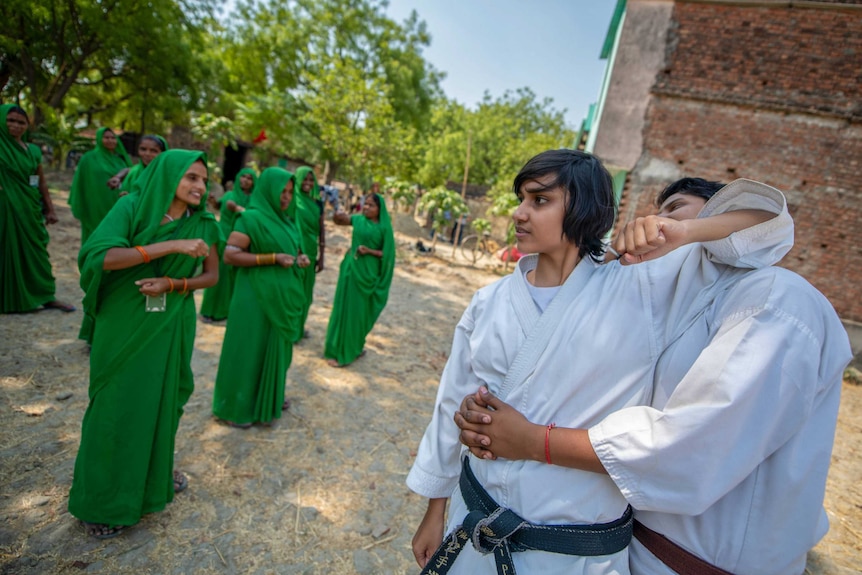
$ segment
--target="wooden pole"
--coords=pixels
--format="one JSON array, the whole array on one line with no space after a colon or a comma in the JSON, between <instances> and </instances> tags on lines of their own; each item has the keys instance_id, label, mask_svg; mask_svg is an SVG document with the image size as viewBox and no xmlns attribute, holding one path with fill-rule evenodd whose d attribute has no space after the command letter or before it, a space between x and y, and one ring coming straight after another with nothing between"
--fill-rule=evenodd
<instances>
[{"instance_id":1,"label":"wooden pole","mask_svg":"<svg viewBox=\"0 0 862 575\"><path fill-rule=\"evenodd\" d=\"M461 197L463 201L465 199L468 179L470 160L472 137L471 139L471 134L468 130L468 138L466 155L464 176L462 186ZM454 258L461 234L462 222L462 217L458 215L458 220L455 225L454 229L452 258Z\"/></svg>"}]
</instances>

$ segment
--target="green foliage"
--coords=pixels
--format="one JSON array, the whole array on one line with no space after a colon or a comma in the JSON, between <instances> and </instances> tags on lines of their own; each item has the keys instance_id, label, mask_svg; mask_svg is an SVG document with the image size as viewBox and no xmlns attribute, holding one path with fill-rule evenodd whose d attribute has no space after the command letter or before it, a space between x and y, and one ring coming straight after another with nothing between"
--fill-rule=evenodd
<instances>
[{"instance_id":1,"label":"green foliage","mask_svg":"<svg viewBox=\"0 0 862 575\"><path fill-rule=\"evenodd\" d=\"M425 192L419 202L419 209L432 213L432 226L437 234L441 233L443 229L455 222L463 215L469 213L469 208L464 200L454 191L439 186ZM447 211L450 216L449 220L446 217Z\"/></svg>"},{"instance_id":2,"label":"green foliage","mask_svg":"<svg viewBox=\"0 0 862 575\"><path fill-rule=\"evenodd\" d=\"M228 118L221 116L216 116L210 113L204 113L192 118L191 123L191 131L196 138L209 144L208 153L208 167L210 180L214 180L221 175L221 171L215 160L220 154L221 149L227 146L237 149L237 143L234 136L235 130L234 123Z\"/></svg>"},{"instance_id":3,"label":"green foliage","mask_svg":"<svg viewBox=\"0 0 862 575\"><path fill-rule=\"evenodd\" d=\"M491 222L489 220L482 218L477 218L473 220L471 225L474 231L479 235L490 234L492 226Z\"/></svg>"},{"instance_id":4,"label":"green foliage","mask_svg":"<svg viewBox=\"0 0 862 575\"><path fill-rule=\"evenodd\" d=\"M387 189L391 190L392 198L396 205L399 205L408 208L413 206L417 199L418 193L418 187L414 184L402 181L394 180L386 184Z\"/></svg>"},{"instance_id":5,"label":"green foliage","mask_svg":"<svg viewBox=\"0 0 862 575\"><path fill-rule=\"evenodd\" d=\"M145 124L147 115L155 113L169 119L179 119L181 113L195 105L198 97L195 88L199 79L195 45L218 0L132 0L95 2L87 0L6 0L0 4L0 19L4 24L4 33L0 38L0 89L4 98L22 97L25 104L35 109L34 119L37 126L45 120L49 109L66 115L69 122L74 124L83 117L88 121L96 115L111 122ZM67 98L73 105L67 107Z\"/></svg>"}]
</instances>

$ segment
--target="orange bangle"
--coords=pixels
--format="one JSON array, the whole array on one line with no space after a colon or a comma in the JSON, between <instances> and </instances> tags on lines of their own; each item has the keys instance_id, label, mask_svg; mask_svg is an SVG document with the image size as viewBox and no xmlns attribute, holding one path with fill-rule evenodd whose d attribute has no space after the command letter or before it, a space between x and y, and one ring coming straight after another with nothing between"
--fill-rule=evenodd
<instances>
[{"instance_id":1,"label":"orange bangle","mask_svg":"<svg viewBox=\"0 0 862 575\"><path fill-rule=\"evenodd\" d=\"M271 258L270 264L273 265L277 264L276 263L276 254L274 253L272 253L270 254Z\"/></svg>"},{"instance_id":2,"label":"orange bangle","mask_svg":"<svg viewBox=\"0 0 862 575\"><path fill-rule=\"evenodd\" d=\"M164 276L167 280L169 283L170 288L168 291L168 293L172 293L174 290L174 286L175 288L173 281L170 277L166 276Z\"/></svg>"},{"instance_id":3,"label":"orange bangle","mask_svg":"<svg viewBox=\"0 0 862 575\"><path fill-rule=\"evenodd\" d=\"M256 260L256 265L259 266L261 265L260 256L260 254L255 254Z\"/></svg>"},{"instance_id":4,"label":"orange bangle","mask_svg":"<svg viewBox=\"0 0 862 575\"><path fill-rule=\"evenodd\" d=\"M135 246L135 249L142 255L143 259L143 263L150 263L151 259L150 257L144 248L140 246Z\"/></svg>"},{"instance_id":5,"label":"orange bangle","mask_svg":"<svg viewBox=\"0 0 862 575\"><path fill-rule=\"evenodd\" d=\"M187 278L182 278L183 280L183 291L180 293L184 294L187 294L188 292L188 285Z\"/></svg>"}]
</instances>

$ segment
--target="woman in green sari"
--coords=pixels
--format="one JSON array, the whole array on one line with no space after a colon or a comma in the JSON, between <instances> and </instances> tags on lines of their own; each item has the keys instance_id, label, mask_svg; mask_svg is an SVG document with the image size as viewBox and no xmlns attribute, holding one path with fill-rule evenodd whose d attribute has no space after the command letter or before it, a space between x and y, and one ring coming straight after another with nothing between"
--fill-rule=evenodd
<instances>
[{"instance_id":1,"label":"woman in green sari","mask_svg":"<svg viewBox=\"0 0 862 575\"><path fill-rule=\"evenodd\" d=\"M96 147L83 155L77 166L70 189L69 202L73 215L80 221L82 230L81 242L82 246L117 201L119 197L118 192L109 186L109 182L120 170L130 167L131 164L125 149L111 129L103 127L98 129L96 135Z\"/></svg>"},{"instance_id":2,"label":"woman in green sari","mask_svg":"<svg viewBox=\"0 0 862 575\"><path fill-rule=\"evenodd\" d=\"M207 171L204 153L184 150L172 150L159 155L141 177L138 192L121 198L84 245L78 257L85 308L93 323L88 406L82 425L81 438L68 505L70 513L84 522L88 534L98 538L114 537L144 514L161 510L187 485L187 477L173 470L175 436L183 407L193 391L193 377L190 365L197 320L192 291L213 285L217 280L218 267L215 246L221 237L214 217L205 210Z\"/></svg>"},{"instance_id":3,"label":"woman in green sari","mask_svg":"<svg viewBox=\"0 0 862 575\"><path fill-rule=\"evenodd\" d=\"M300 192L297 196L297 217L308 256L312 265L302 273L305 296L305 306L302 317L302 327L299 338L308 336L304 326L313 300L313 290L317 274L324 269L325 230L324 225L324 204L320 197L320 191L314 172L310 167L302 166L297 169L295 178L300 187Z\"/></svg>"},{"instance_id":4,"label":"woman in green sari","mask_svg":"<svg viewBox=\"0 0 862 575\"><path fill-rule=\"evenodd\" d=\"M270 424L287 406L284 397L286 375L292 359L293 342L301 335L301 322L304 300L301 271L310 265L310 260L303 252L300 231L294 220L296 206L293 176L284 169L272 167L262 172L248 209L239 215L226 245L224 260L238 269L216 380L213 399L213 414L233 426L245 428L255 423Z\"/></svg>"},{"instance_id":5,"label":"woman in green sari","mask_svg":"<svg viewBox=\"0 0 862 575\"><path fill-rule=\"evenodd\" d=\"M362 214L350 215L339 211L332 216L336 225L353 225L351 247L341 263L335 298L327 330L324 356L332 367L342 367L348 365L364 354L364 345L367 336L386 304L393 275L395 255L394 235L386 206L381 195L371 193L366 198Z\"/></svg>"},{"instance_id":6,"label":"woman in green sari","mask_svg":"<svg viewBox=\"0 0 862 575\"><path fill-rule=\"evenodd\" d=\"M252 194L257 178L256 172L250 168L243 168L235 177L233 190L224 194L221 199L219 224L224 238L229 237L238 214L244 212L251 200ZM236 273L235 268L224 263L223 257L219 259L219 282L214 286L205 290L200 312L205 322L221 321L227 318L231 300ZM220 246L220 254L224 247Z\"/></svg>"},{"instance_id":7,"label":"woman in green sari","mask_svg":"<svg viewBox=\"0 0 862 575\"><path fill-rule=\"evenodd\" d=\"M72 305L55 300L55 283L47 249L49 237L45 224L56 224L57 220L41 165L41 148L26 141L29 121L25 111L16 105L7 104L0 106L0 313L26 312L45 307L70 312L76 310Z\"/></svg>"},{"instance_id":8,"label":"woman in green sari","mask_svg":"<svg viewBox=\"0 0 862 575\"><path fill-rule=\"evenodd\" d=\"M139 178L143 171L157 155L169 149L167 142L161 135L144 135L138 145L138 152L139 162L130 168L125 168L119 172L108 181L108 186L113 189L120 189L119 197L132 193L134 184Z\"/></svg>"}]
</instances>

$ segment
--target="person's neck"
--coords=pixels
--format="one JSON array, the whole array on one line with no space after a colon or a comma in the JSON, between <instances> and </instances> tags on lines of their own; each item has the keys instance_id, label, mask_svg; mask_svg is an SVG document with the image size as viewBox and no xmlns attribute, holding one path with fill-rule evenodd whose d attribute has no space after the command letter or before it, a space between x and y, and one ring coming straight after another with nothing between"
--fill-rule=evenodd
<instances>
[{"instance_id":1,"label":"person's neck","mask_svg":"<svg viewBox=\"0 0 862 575\"><path fill-rule=\"evenodd\" d=\"M575 245L571 247L556 253L542 253L538 254L538 261L536 267L527 276L528 281L535 287L557 287L563 284L578 264L580 260L579 251Z\"/></svg>"},{"instance_id":2,"label":"person's neck","mask_svg":"<svg viewBox=\"0 0 862 575\"><path fill-rule=\"evenodd\" d=\"M175 197L172 202L167 212L167 215L174 220L182 218L185 214L188 208L188 205Z\"/></svg>"}]
</instances>

